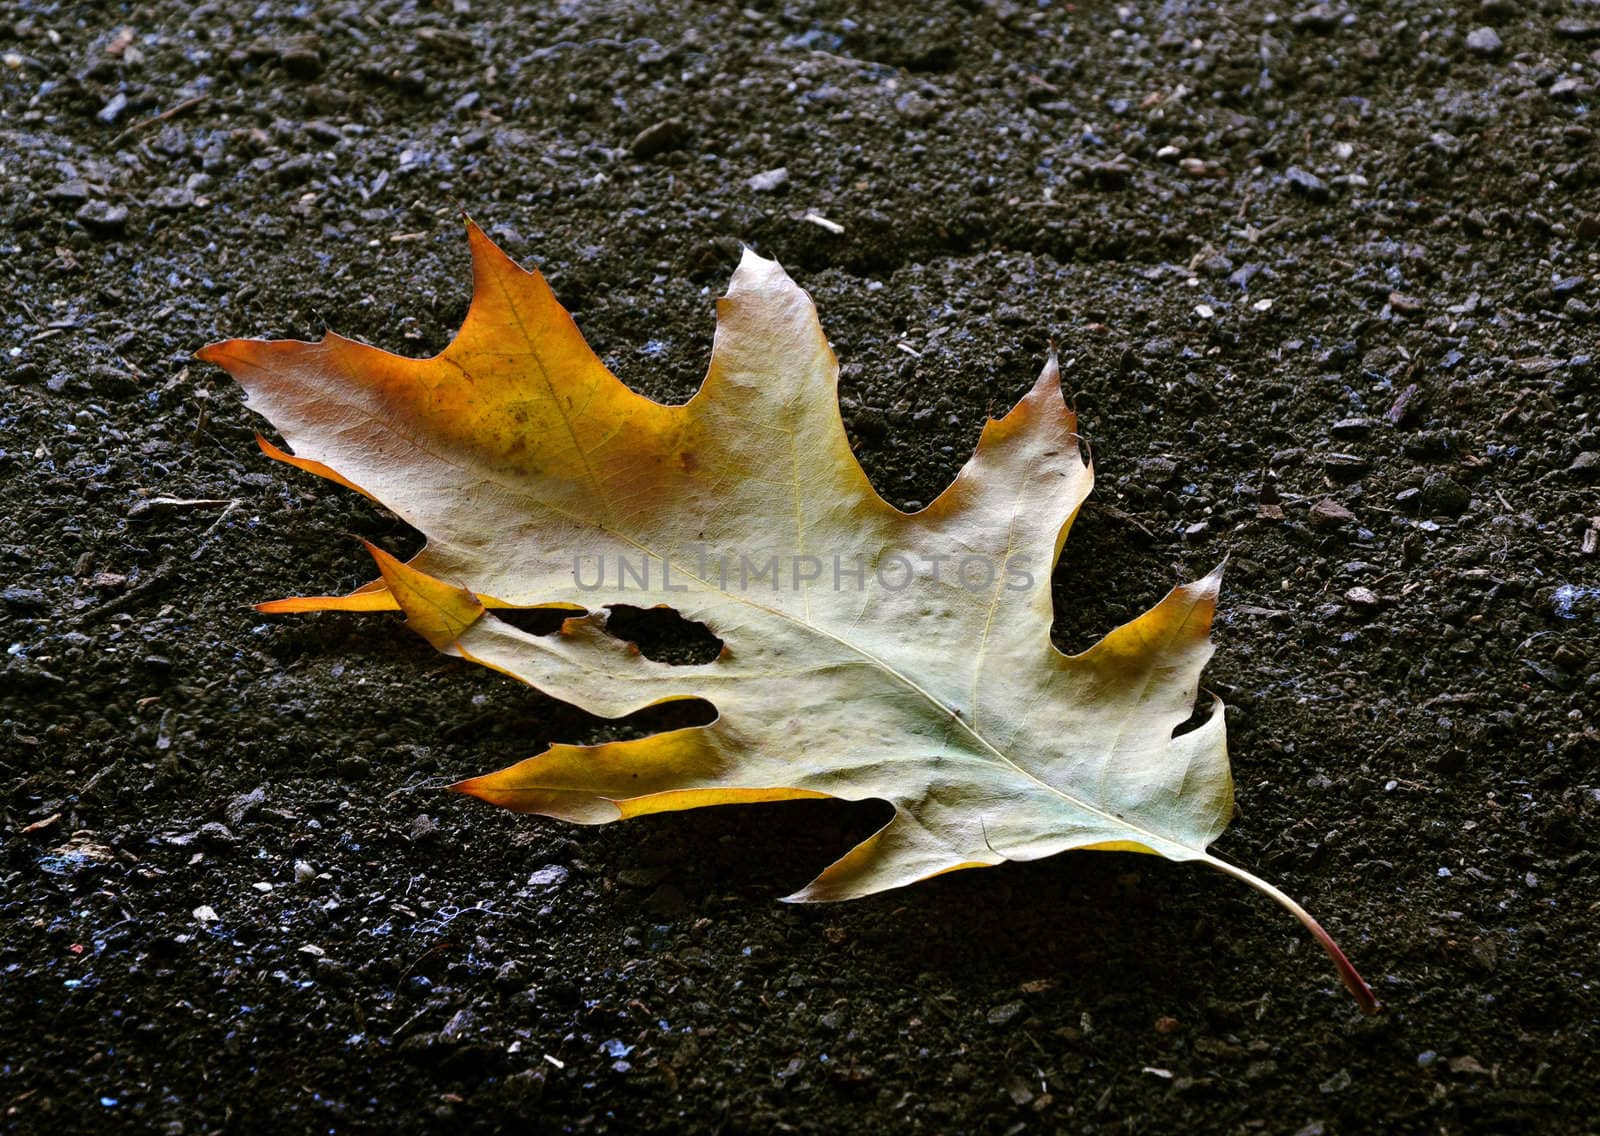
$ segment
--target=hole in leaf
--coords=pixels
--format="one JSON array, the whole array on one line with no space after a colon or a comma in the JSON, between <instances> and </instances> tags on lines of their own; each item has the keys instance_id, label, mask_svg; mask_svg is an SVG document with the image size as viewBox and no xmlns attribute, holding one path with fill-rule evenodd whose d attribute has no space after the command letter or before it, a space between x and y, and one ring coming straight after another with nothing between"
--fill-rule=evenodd
<instances>
[{"instance_id":1,"label":"hole in leaf","mask_svg":"<svg viewBox=\"0 0 1600 1136\"><path fill-rule=\"evenodd\" d=\"M692 727L710 725L718 719L719 713L713 704L701 698L684 698L656 704L623 719L621 727L608 723L609 732L606 740L623 737L626 732L639 737Z\"/></svg>"},{"instance_id":2,"label":"hole in leaf","mask_svg":"<svg viewBox=\"0 0 1600 1136\"><path fill-rule=\"evenodd\" d=\"M580 617L587 613L582 609L543 607L539 608L493 608L491 614L513 627L528 634L544 636L556 634L566 619Z\"/></svg>"},{"instance_id":3,"label":"hole in leaf","mask_svg":"<svg viewBox=\"0 0 1600 1136\"><path fill-rule=\"evenodd\" d=\"M1198 697L1190 715L1186 720L1174 728L1171 736L1175 739L1197 729L1210 720L1214 710L1214 700L1204 692Z\"/></svg>"},{"instance_id":4,"label":"hole in leaf","mask_svg":"<svg viewBox=\"0 0 1600 1136\"><path fill-rule=\"evenodd\" d=\"M642 608L622 604L609 606L606 627L608 633L637 645L644 656L652 660L677 665L701 665L715 661L722 647L722 642L703 624L685 619L676 610L666 607Z\"/></svg>"}]
</instances>

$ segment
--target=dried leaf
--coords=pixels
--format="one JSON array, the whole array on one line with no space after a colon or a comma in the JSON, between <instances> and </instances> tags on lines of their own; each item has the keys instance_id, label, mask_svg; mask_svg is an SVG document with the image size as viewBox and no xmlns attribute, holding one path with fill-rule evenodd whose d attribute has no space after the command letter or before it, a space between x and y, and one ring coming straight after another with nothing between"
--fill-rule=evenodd
<instances>
[{"instance_id":1,"label":"dried leaf","mask_svg":"<svg viewBox=\"0 0 1600 1136\"><path fill-rule=\"evenodd\" d=\"M1234 813L1221 704L1195 729L1173 736L1193 710L1221 573L1184 586L1080 655L1065 656L1050 644L1052 570L1072 520L1093 484L1053 358L1015 409L985 426L976 451L952 485L922 512L907 516L880 499L852 454L837 405L837 365L810 300L777 264L747 251L722 301L711 365L701 390L684 406L662 406L624 387L593 354L540 275L519 268L473 225L474 300L456 340L431 360L404 359L330 333L317 343L232 340L199 353L230 371L295 452L260 443L267 454L371 496L428 535L427 547L407 564L373 548L381 579L347 596L291 599L263 605L263 611L403 610L411 627L441 651L497 669L596 713L617 717L669 699L705 698L719 714L712 724L594 746L559 745L500 771L459 783L458 790L506 807L588 824L716 804L822 797L889 800L894 818L789 899L836 900L864 896L950 871L1083 849L1135 851L1212 864L1282 902L1320 939L1361 1004L1376 1005L1370 991L1311 916L1276 888L1205 851ZM718 658L700 666L653 662L607 630L605 604L666 605L723 640ZM530 635L492 614L506 606L573 609L557 636Z\"/></svg>"}]
</instances>

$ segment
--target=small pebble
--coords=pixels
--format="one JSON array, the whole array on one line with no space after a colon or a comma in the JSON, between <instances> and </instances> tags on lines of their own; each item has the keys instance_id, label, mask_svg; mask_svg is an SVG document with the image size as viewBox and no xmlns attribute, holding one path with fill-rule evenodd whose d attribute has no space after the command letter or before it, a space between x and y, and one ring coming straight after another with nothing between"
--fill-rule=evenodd
<instances>
[{"instance_id":1,"label":"small pebble","mask_svg":"<svg viewBox=\"0 0 1600 1136\"><path fill-rule=\"evenodd\" d=\"M1094 184L1100 188L1111 189L1119 188L1125 185L1133 173L1133 167L1126 162L1107 160L1095 160L1082 163L1080 167Z\"/></svg>"},{"instance_id":2,"label":"small pebble","mask_svg":"<svg viewBox=\"0 0 1600 1136\"><path fill-rule=\"evenodd\" d=\"M747 180L747 184L752 191L760 193L774 193L783 187L789 180L789 172L786 167L779 167L756 174Z\"/></svg>"},{"instance_id":3,"label":"small pebble","mask_svg":"<svg viewBox=\"0 0 1600 1136\"><path fill-rule=\"evenodd\" d=\"M1309 510L1309 518L1312 524L1319 528L1334 528L1354 523L1357 519L1354 513L1343 505L1331 499L1325 498L1314 503Z\"/></svg>"},{"instance_id":4,"label":"small pebble","mask_svg":"<svg viewBox=\"0 0 1600 1136\"><path fill-rule=\"evenodd\" d=\"M1503 49L1503 42L1497 32L1489 27L1481 26L1469 32L1466 37L1466 45L1468 50L1479 56L1489 57L1499 55Z\"/></svg>"},{"instance_id":5,"label":"small pebble","mask_svg":"<svg viewBox=\"0 0 1600 1136\"><path fill-rule=\"evenodd\" d=\"M617 874L617 881L628 887L642 888L653 887L668 875L668 868L656 866L654 867L630 868L620 870Z\"/></svg>"},{"instance_id":6,"label":"small pebble","mask_svg":"<svg viewBox=\"0 0 1600 1136\"><path fill-rule=\"evenodd\" d=\"M438 1036L442 1040L447 1042L457 1040L463 1035L472 1031L476 1024L475 1014L469 1009L463 1008L455 1013L440 1031Z\"/></svg>"},{"instance_id":7,"label":"small pebble","mask_svg":"<svg viewBox=\"0 0 1600 1136\"><path fill-rule=\"evenodd\" d=\"M909 92L896 99L895 109L902 117L915 124L927 124L939 115L939 107L937 103L916 92Z\"/></svg>"},{"instance_id":8,"label":"small pebble","mask_svg":"<svg viewBox=\"0 0 1600 1136\"><path fill-rule=\"evenodd\" d=\"M1289 19L1292 27L1324 32L1330 31L1338 26L1340 16L1329 3L1321 3L1297 13Z\"/></svg>"},{"instance_id":9,"label":"small pebble","mask_svg":"<svg viewBox=\"0 0 1600 1136\"><path fill-rule=\"evenodd\" d=\"M1326 201L1330 196L1329 186L1324 180L1299 166L1291 165L1285 171L1285 179L1291 190L1315 201Z\"/></svg>"},{"instance_id":10,"label":"small pebble","mask_svg":"<svg viewBox=\"0 0 1600 1136\"><path fill-rule=\"evenodd\" d=\"M681 148L686 142L689 136L688 128L682 120L677 118L669 118L653 124L640 132L630 143L630 152L634 158L646 158Z\"/></svg>"},{"instance_id":11,"label":"small pebble","mask_svg":"<svg viewBox=\"0 0 1600 1136\"><path fill-rule=\"evenodd\" d=\"M565 882L569 876L568 868L558 865L548 865L537 869L531 874L528 880L528 885L532 887L549 888L557 887Z\"/></svg>"},{"instance_id":12,"label":"small pebble","mask_svg":"<svg viewBox=\"0 0 1600 1136\"><path fill-rule=\"evenodd\" d=\"M1370 418L1360 417L1353 417L1339 420L1332 425L1331 432L1334 437L1344 439L1358 439L1366 437L1371 431L1373 427L1373 422Z\"/></svg>"},{"instance_id":13,"label":"small pebble","mask_svg":"<svg viewBox=\"0 0 1600 1136\"><path fill-rule=\"evenodd\" d=\"M1465 513L1471 504L1471 492L1446 474L1435 473L1428 476L1422 487L1420 502L1422 511L1429 516L1456 518Z\"/></svg>"},{"instance_id":14,"label":"small pebble","mask_svg":"<svg viewBox=\"0 0 1600 1136\"><path fill-rule=\"evenodd\" d=\"M307 80L316 78L323 71L323 62L317 50L309 45L295 44L284 49L280 56L280 61L286 73L296 79Z\"/></svg>"},{"instance_id":15,"label":"small pebble","mask_svg":"<svg viewBox=\"0 0 1600 1136\"><path fill-rule=\"evenodd\" d=\"M1021 1077L1013 1075L1006 1080L1006 1091L1013 1104L1020 1108L1027 1105L1035 1100L1035 1095L1029 1086Z\"/></svg>"},{"instance_id":16,"label":"small pebble","mask_svg":"<svg viewBox=\"0 0 1600 1136\"><path fill-rule=\"evenodd\" d=\"M130 213L125 206L115 205L102 201L91 201L86 203L76 211L75 218L87 231L94 235L105 237L119 235L125 228Z\"/></svg>"},{"instance_id":17,"label":"small pebble","mask_svg":"<svg viewBox=\"0 0 1600 1136\"><path fill-rule=\"evenodd\" d=\"M1025 1004L1019 1000L1002 1004L991 1009L987 1014L987 1020L990 1025L1000 1027L1008 1026L1020 1017L1025 1011Z\"/></svg>"},{"instance_id":18,"label":"small pebble","mask_svg":"<svg viewBox=\"0 0 1600 1136\"><path fill-rule=\"evenodd\" d=\"M199 836L202 842L212 849L223 850L234 847L239 841L226 825L213 821L202 825L199 830Z\"/></svg>"},{"instance_id":19,"label":"small pebble","mask_svg":"<svg viewBox=\"0 0 1600 1136\"><path fill-rule=\"evenodd\" d=\"M266 799L264 788L258 787L246 793L240 794L231 799L225 810L229 824L238 828L263 808Z\"/></svg>"},{"instance_id":20,"label":"small pebble","mask_svg":"<svg viewBox=\"0 0 1600 1136\"><path fill-rule=\"evenodd\" d=\"M336 767L338 775L343 779L353 781L367 780L371 775L372 768L369 760L360 756L353 755L339 758Z\"/></svg>"},{"instance_id":21,"label":"small pebble","mask_svg":"<svg viewBox=\"0 0 1600 1136\"><path fill-rule=\"evenodd\" d=\"M1333 482L1348 483L1358 480L1370 470L1371 464L1367 459L1358 455L1343 453L1328 453L1323 456L1322 462L1324 471Z\"/></svg>"},{"instance_id":22,"label":"small pebble","mask_svg":"<svg viewBox=\"0 0 1600 1136\"><path fill-rule=\"evenodd\" d=\"M1575 480L1583 482L1588 482L1600 479L1600 452L1590 451L1583 451L1576 455L1567 470L1568 475Z\"/></svg>"},{"instance_id":23,"label":"small pebble","mask_svg":"<svg viewBox=\"0 0 1600 1136\"><path fill-rule=\"evenodd\" d=\"M1396 426L1401 425L1414 417L1421 410L1421 388L1417 383L1410 383L1401 391L1384 415L1385 420Z\"/></svg>"},{"instance_id":24,"label":"small pebble","mask_svg":"<svg viewBox=\"0 0 1600 1136\"><path fill-rule=\"evenodd\" d=\"M176 186L166 186L155 189L145 200L148 206L167 212L176 212L195 206L195 198L193 192L186 187Z\"/></svg>"},{"instance_id":25,"label":"small pebble","mask_svg":"<svg viewBox=\"0 0 1600 1136\"><path fill-rule=\"evenodd\" d=\"M83 202L89 198L89 188L84 180L75 178L64 182L46 191L45 196L52 200L72 202Z\"/></svg>"},{"instance_id":26,"label":"small pebble","mask_svg":"<svg viewBox=\"0 0 1600 1136\"><path fill-rule=\"evenodd\" d=\"M298 154L290 157L278 164L274 171L276 178L285 185L291 186L302 184L311 178L315 172L316 163L310 154Z\"/></svg>"},{"instance_id":27,"label":"small pebble","mask_svg":"<svg viewBox=\"0 0 1600 1136\"><path fill-rule=\"evenodd\" d=\"M119 91L103 106L96 116L99 121L108 125L114 123L127 107L128 101L126 94Z\"/></svg>"},{"instance_id":28,"label":"small pebble","mask_svg":"<svg viewBox=\"0 0 1600 1136\"><path fill-rule=\"evenodd\" d=\"M47 607L47 598L42 590L13 585L4 588L0 595L0 601L13 610L20 611L41 611Z\"/></svg>"},{"instance_id":29,"label":"small pebble","mask_svg":"<svg viewBox=\"0 0 1600 1136\"><path fill-rule=\"evenodd\" d=\"M1381 597L1371 589L1357 586L1346 591L1344 598L1351 607L1360 610L1371 610L1381 606Z\"/></svg>"},{"instance_id":30,"label":"small pebble","mask_svg":"<svg viewBox=\"0 0 1600 1136\"><path fill-rule=\"evenodd\" d=\"M1600 20L1588 20L1576 17L1569 17L1557 20L1553 27L1554 35L1563 38L1577 40L1600 38Z\"/></svg>"}]
</instances>

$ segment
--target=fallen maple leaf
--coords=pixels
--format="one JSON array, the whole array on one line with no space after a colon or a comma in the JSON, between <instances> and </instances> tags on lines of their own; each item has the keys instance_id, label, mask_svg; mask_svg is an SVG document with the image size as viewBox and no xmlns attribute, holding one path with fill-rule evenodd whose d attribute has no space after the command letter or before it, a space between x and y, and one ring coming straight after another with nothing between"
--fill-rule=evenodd
<instances>
[{"instance_id":1,"label":"fallen maple leaf","mask_svg":"<svg viewBox=\"0 0 1600 1136\"><path fill-rule=\"evenodd\" d=\"M559 746L454 788L504 807L589 823L717 804L822 797L889 800L894 818L789 899L853 899L950 871L1083 849L1134 851L1208 863L1273 897L1312 930L1363 1007L1377 1005L1370 990L1317 922L1279 889L1205 851L1234 813L1221 704L1195 729L1173 735L1193 711L1221 574L1173 589L1156 607L1074 657L1051 645L1051 573L1070 524L1093 483L1052 357L1034 387L1006 417L986 423L976 451L952 485L927 508L908 516L880 499L852 454L837 406L837 365L810 300L777 264L747 251L722 301L710 367L702 388L685 406L662 406L628 389L599 362L538 272L524 272L469 222L475 293L463 327L448 348L430 360L405 359L330 333L319 342L232 340L198 353L230 371L295 452L260 443L266 454L372 496L429 537L409 565L372 547L382 578L349 595L264 603L262 611L397 610L438 650L494 668L591 711L614 718L669 699L704 698L719 712L712 724L593 746ZM654 661L607 631L605 604L668 606L723 640L715 661L682 667ZM491 613L507 606L575 609L556 635L530 635Z\"/></svg>"}]
</instances>

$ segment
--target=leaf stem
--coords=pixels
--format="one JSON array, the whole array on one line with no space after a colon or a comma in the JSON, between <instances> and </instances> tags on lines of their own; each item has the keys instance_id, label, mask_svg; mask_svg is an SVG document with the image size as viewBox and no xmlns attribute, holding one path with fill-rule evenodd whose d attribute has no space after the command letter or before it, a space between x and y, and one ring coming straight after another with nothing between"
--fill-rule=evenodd
<instances>
[{"instance_id":1,"label":"leaf stem","mask_svg":"<svg viewBox=\"0 0 1600 1136\"><path fill-rule=\"evenodd\" d=\"M1373 991L1328 933L1300 904L1276 887L1246 870L1207 854L1206 860L1214 867L1246 883L1275 900L1294 915L1306 928L1329 955L1344 985L1364 1011L1371 1013L1381 1009L1381 1005Z\"/></svg>"}]
</instances>

